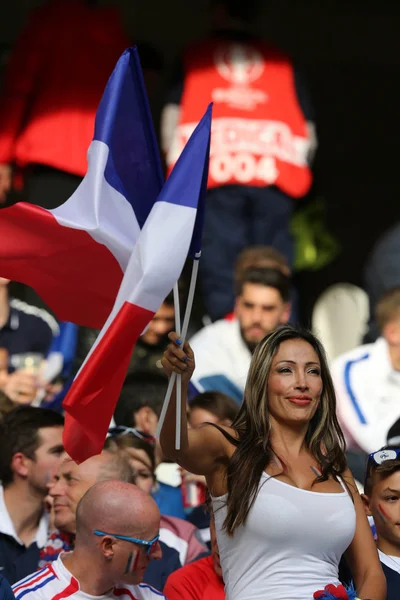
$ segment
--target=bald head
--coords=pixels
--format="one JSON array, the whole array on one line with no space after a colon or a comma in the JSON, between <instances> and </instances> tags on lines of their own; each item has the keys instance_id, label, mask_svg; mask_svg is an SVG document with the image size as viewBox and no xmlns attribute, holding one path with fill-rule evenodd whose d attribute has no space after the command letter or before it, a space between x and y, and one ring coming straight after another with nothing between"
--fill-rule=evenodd
<instances>
[{"instance_id":1,"label":"bald head","mask_svg":"<svg viewBox=\"0 0 400 600\"><path fill-rule=\"evenodd\" d=\"M78 504L76 519L76 544L91 545L94 541L93 531L97 529L112 534L118 534L145 539L152 539L147 536L158 532L160 523L160 512L154 500L134 485L118 481L103 481L94 485L87 491Z\"/></svg>"},{"instance_id":2,"label":"bald head","mask_svg":"<svg viewBox=\"0 0 400 600\"><path fill-rule=\"evenodd\" d=\"M78 504L76 515L76 534L74 550L63 557L63 562L67 568L78 580L82 591L97 597L104 594L117 584L125 584L136 585L142 582L147 567L150 561L160 559L163 554L159 543L160 513L154 500L147 494L132 484L113 480L98 482L85 493Z\"/></svg>"}]
</instances>

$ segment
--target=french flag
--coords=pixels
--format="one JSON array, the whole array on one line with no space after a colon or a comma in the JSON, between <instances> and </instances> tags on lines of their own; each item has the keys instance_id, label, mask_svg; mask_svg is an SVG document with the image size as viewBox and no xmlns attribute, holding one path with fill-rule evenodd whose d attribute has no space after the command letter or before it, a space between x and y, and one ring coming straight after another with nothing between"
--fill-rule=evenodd
<instances>
[{"instance_id":1,"label":"french flag","mask_svg":"<svg viewBox=\"0 0 400 600\"><path fill-rule=\"evenodd\" d=\"M143 225L132 253L113 309L89 354L77 375L63 404L65 411L64 443L66 451L78 464L102 451L107 432L124 380L135 343L179 278L188 255L198 258L200 252L210 146L211 118L211 104L188 142Z\"/></svg>"},{"instance_id":2,"label":"french flag","mask_svg":"<svg viewBox=\"0 0 400 600\"><path fill-rule=\"evenodd\" d=\"M112 309L131 255L143 226L161 190L164 180L159 152L136 48L129 48L122 54L107 84L96 115L94 138L88 150L88 172L75 193L60 207L50 210L22 202L0 210L0 276L27 284L36 290L60 320L101 329Z\"/></svg>"}]
</instances>

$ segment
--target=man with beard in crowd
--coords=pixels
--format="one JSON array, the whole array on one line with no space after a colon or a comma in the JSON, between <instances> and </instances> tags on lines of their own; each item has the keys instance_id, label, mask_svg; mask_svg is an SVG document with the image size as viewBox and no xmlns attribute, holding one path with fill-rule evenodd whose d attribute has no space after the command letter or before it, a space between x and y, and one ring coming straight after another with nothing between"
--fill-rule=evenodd
<instances>
[{"instance_id":1,"label":"man with beard in crowd","mask_svg":"<svg viewBox=\"0 0 400 600\"><path fill-rule=\"evenodd\" d=\"M235 307L235 319L231 321L222 319L206 327L194 335L190 342L196 357L196 370L193 383L198 391L214 390L222 392L241 401L252 353L259 342L269 333L279 326L288 322L291 310L289 298L290 294L290 279L279 270L266 268L253 268L246 271L237 285Z\"/></svg>"}]
</instances>

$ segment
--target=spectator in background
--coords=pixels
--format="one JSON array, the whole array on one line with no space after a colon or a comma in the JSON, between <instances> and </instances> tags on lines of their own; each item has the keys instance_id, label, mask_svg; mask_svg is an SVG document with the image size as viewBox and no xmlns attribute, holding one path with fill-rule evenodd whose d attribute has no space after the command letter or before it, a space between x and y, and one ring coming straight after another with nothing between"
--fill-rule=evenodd
<instances>
[{"instance_id":1,"label":"spectator in background","mask_svg":"<svg viewBox=\"0 0 400 600\"><path fill-rule=\"evenodd\" d=\"M369 329L365 341L370 343L375 341L380 336L379 325L375 319L376 307L379 300L385 292L396 287L400 287L400 223L397 223L379 237L368 257L364 269L364 275L365 289L368 293L370 306L370 316Z\"/></svg>"},{"instance_id":2,"label":"spectator in background","mask_svg":"<svg viewBox=\"0 0 400 600\"><path fill-rule=\"evenodd\" d=\"M331 369L337 396L337 412L350 450L368 454L385 443L389 429L400 417L400 288L395 288L385 293L380 299L376 308L376 318L381 334L375 343L360 346L338 357L333 361Z\"/></svg>"},{"instance_id":3,"label":"spectator in background","mask_svg":"<svg viewBox=\"0 0 400 600\"><path fill-rule=\"evenodd\" d=\"M0 203L4 202L12 184L12 170L14 165L25 176L25 194L29 202L51 209L61 204L71 196L86 173L87 165L86 152L92 140L95 113L106 83L121 53L130 44L121 24L118 10L113 7L96 6L97 2L81 0L50 0L32 12L25 30L17 41L5 74L0 111Z\"/></svg>"},{"instance_id":4,"label":"spectator in background","mask_svg":"<svg viewBox=\"0 0 400 600\"><path fill-rule=\"evenodd\" d=\"M31 580L18 582L13 588L16 599L52 600L70 596L79 599L100 597L105 600L118 597L133 598L140 600L161 599L166 597L143 582L143 576L150 561L160 559L161 551L158 541L159 531L159 512L154 502L133 484L114 481L103 481L90 488L80 501L77 508L77 527L75 549L71 552L60 555L50 568L43 569Z\"/></svg>"},{"instance_id":5,"label":"spectator in background","mask_svg":"<svg viewBox=\"0 0 400 600\"><path fill-rule=\"evenodd\" d=\"M8 352L7 362L9 374L4 373L4 367L0 376L0 388L12 401L20 403L28 403L34 399L37 393L38 378L31 372L24 368L26 355L37 355L39 360L44 359L51 345L54 336L58 334L59 328L55 319L46 311L16 299L10 298L8 288L9 280L0 277L0 347ZM5 357L3 352L2 366L4 366Z\"/></svg>"},{"instance_id":6,"label":"spectator in background","mask_svg":"<svg viewBox=\"0 0 400 600\"><path fill-rule=\"evenodd\" d=\"M386 446L380 450L370 455L367 467L365 482L365 492L362 496L367 517L373 517L377 536L377 546L382 568L386 578L387 586L386 600L398 600L400 587L400 534L399 530L400 514L400 447L396 446Z\"/></svg>"},{"instance_id":7,"label":"spectator in background","mask_svg":"<svg viewBox=\"0 0 400 600\"><path fill-rule=\"evenodd\" d=\"M224 600L225 596L224 585L215 528L215 523L212 511L211 502L207 502L208 510L210 517L211 556L204 557L182 568L169 576L164 591L169 600Z\"/></svg>"},{"instance_id":8,"label":"spectator in background","mask_svg":"<svg viewBox=\"0 0 400 600\"><path fill-rule=\"evenodd\" d=\"M155 461L155 455L154 444L142 438L142 434L134 429L116 428L110 431L111 435L106 439L105 448L111 452L115 452L127 458L135 474L136 485L149 495L157 485L154 471ZM198 530L195 526L183 519L161 514L160 529L160 540L178 551L181 564L185 565L192 561L200 554L208 550L200 540L200 535Z\"/></svg>"},{"instance_id":9,"label":"spectator in background","mask_svg":"<svg viewBox=\"0 0 400 600\"><path fill-rule=\"evenodd\" d=\"M155 441L153 437L148 436L135 428L120 426L109 428L109 432L105 444L105 449L112 453L123 454L127 459L135 475L135 483L145 492L150 494L153 490L155 483L155 470L156 466L155 455Z\"/></svg>"},{"instance_id":10,"label":"spectator in background","mask_svg":"<svg viewBox=\"0 0 400 600\"><path fill-rule=\"evenodd\" d=\"M287 277L291 278L291 270L287 258L281 252L270 246L265 246L260 245L256 246L250 246L246 248L239 254L235 264L234 275L234 281L236 290L244 273L251 268L271 268L280 270ZM291 306L290 322L295 324L298 320L299 306L299 301L297 291L292 284L290 296ZM232 307L234 304L234 291L232 288ZM233 318L235 313L231 313L228 317Z\"/></svg>"},{"instance_id":11,"label":"spectator in background","mask_svg":"<svg viewBox=\"0 0 400 600\"><path fill-rule=\"evenodd\" d=\"M278 326L287 323L290 315L290 280L279 270L274 269L254 268L244 273L236 290L235 313L236 319L232 321L222 319L202 329L191 338L190 343L196 355L196 371L192 382L198 391L220 391L240 402L241 400L253 351L261 340Z\"/></svg>"},{"instance_id":12,"label":"spectator in background","mask_svg":"<svg viewBox=\"0 0 400 600\"><path fill-rule=\"evenodd\" d=\"M129 374L125 381L114 413L114 419L117 426L121 426L134 428L154 439L167 388L167 381L164 375L157 368L157 374L141 373ZM153 496L157 503L162 514L184 519L185 515L180 485L181 481L178 468L172 463L164 463L161 448L157 440L155 457L157 482L153 492Z\"/></svg>"},{"instance_id":13,"label":"spectator in background","mask_svg":"<svg viewBox=\"0 0 400 600\"><path fill-rule=\"evenodd\" d=\"M40 550L46 543L48 531L48 516L45 510L44 500L47 494L47 485L53 473L63 458L64 450L62 443L63 417L50 410L25 406L20 406L5 415L0 427L0 479L2 483L0 487L0 565L2 574L12 583L27 575L38 567Z\"/></svg>"},{"instance_id":14,"label":"spectator in background","mask_svg":"<svg viewBox=\"0 0 400 600\"><path fill-rule=\"evenodd\" d=\"M57 559L59 553L64 550L71 550L74 544L76 529L76 510L78 502L87 490L98 481L109 480L118 480L133 483L134 475L127 461L119 458L108 452L104 452L89 459L78 465L69 458L65 459L55 472L54 476L48 485L51 502L52 519L55 530L51 532L50 536L40 554L40 569Z\"/></svg>"},{"instance_id":15,"label":"spectator in background","mask_svg":"<svg viewBox=\"0 0 400 600\"><path fill-rule=\"evenodd\" d=\"M60 465L53 481L49 486L49 493L53 500L54 524L57 529L50 537L44 550L41 554L41 566L45 566L53 562L63 550L72 550L75 546L75 539L77 527L76 514L78 503L86 492L98 482L111 480L129 483L133 483L135 479L134 473L125 457L105 450L99 455L91 458L78 465L69 459L65 461ZM162 589L169 574L181 566L179 552L161 541L162 553L161 560L149 565L144 577L146 582L158 588Z\"/></svg>"},{"instance_id":16,"label":"spectator in background","mask_svg":"<svg viewBox=\"0 0 400 600\"><path fill-rule=\"evenodd\" d=\"M136 343L128 369L128 375L139 373L153 375L159 380L163 375L162 371L157 367L157 362L161 359L165 345L168 340L168 334L174 327L175 320L173 295L171 292L167 297L149 324L146 330ZM75 368L76 372L80 368L95 341L99 331L81 326L79 333L78 348L77 358Z\"/></svg>"},{"instance_id":17,"label":"spectator in background","mask_svg":"<svg viewBox=\"0 0 400 600\"><path fill-rule=\"evenodd\" d=\"M114 414L114 418L117 426L122 426L134 428L154 439L167 387L167 381L158 369L157 376L152 376L147 373L140 372L129 375L125 380ZM160 457L156 455L156 462Z\"/></svg>"},{"instance_id":18,"label":"spectator in background","mask_svg":"<svg viewBox=\"0 0 400 600\"><path fill-rule=\"evenodd\" d=\"M237 402L225 394L218 392L209 391L196 395L190 402L189 407L188 422L191 427L197 427L206 422L217 423L215 424L230 426L235 418L239 410L239 406Z\"/></svg>"},{"instance_id":19,"label":"spectator in background","mask_svg":"<svg viewBox=\"0 0 400 600\"><path fill-rule=\"evenodd\" d=\"M312 184L310 164L315 142L314 116L306 88L291 60L286 54L252 35L250 29L258 14L259 3L255 0L215 0L212 4L212 34L206 39L192 43L185 49L166 96L161 122L161 140L169 171L173 167L183 147L209 102L213 101L213 119L207 201L200 272L207 311L213 321L222 318L232 310L232 266L241 250L247 246L255 244L271 245L284 254L290 265L293 259L293 243L289 227L295 200L306 196Z\"/></svg>"}]
</instances>

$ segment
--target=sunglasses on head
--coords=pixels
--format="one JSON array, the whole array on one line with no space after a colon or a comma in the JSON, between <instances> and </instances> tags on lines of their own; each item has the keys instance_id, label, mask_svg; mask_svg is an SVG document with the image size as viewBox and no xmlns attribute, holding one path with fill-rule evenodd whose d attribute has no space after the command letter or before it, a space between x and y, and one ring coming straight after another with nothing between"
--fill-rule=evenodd
<instances>
[{"instance_id":1,"label":"sunglasses on head","mask_svg":"<svg viewBox=\"0 0 400 600\"><path fill-rule=\"evenodd\" d=\"M155 444L155 438L149 434L140 431L135 428L128 427L122 426L117 426L109 428L107 437L114 437L122 435L126 435L130 434L138 438L151 444Z\"/></svg>"},{"instance_id":2,"label":"sunglasses on head","mask_svg":"<svg viewBox=\"0 0 400 600\"><path fill-rule=\"evenodd\" d=\"M101 537L108 536L125 541L147 547L146 548L146 554L148 557L155 548L157 544L161 534L157 534L152 540L143 540L127 536L109 533L103 531L97 530L93 530L94 535Z\"/></svg>"}]
</instances>

